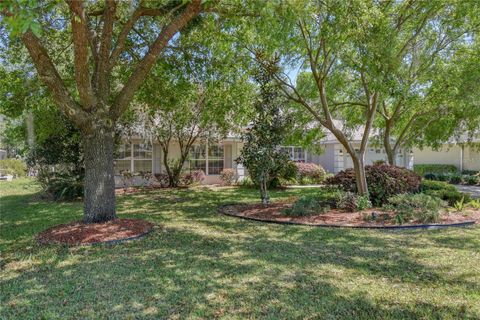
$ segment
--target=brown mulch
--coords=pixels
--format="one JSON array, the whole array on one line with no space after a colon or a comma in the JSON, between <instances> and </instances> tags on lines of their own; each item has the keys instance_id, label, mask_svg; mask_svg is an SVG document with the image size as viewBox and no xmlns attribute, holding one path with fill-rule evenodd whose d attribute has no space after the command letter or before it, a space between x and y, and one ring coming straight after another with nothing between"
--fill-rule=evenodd
<instances>
[{"instance_id":1,"label":"brown mulch","mask_svg":"<svg viewBox=\"0 0 480 320\"><path fill-rule=\"evenodd\" d=\"M146 234L152 230L153 224L145 220L131 219L116 219L108 222L87 224L79 221L55 226L40 233L37 237L37 241L41 244L48 244L55 243L59 244L76 245L89 244L118 241L132 239L139 237Z\"/></svg>"},{"instance_id":2,"label":"brown mulch","mask_svg":"<svg viewBox=\"0 0 480 320\"><path fill-rule=\"evenodd\" d=\"M294 217L285 215L282 210L291 207L291 203L280 202L267 205L257 204L240 204L228 205L221 208L221 212L227 215L270 222L303 224L308 225L323 225L353 227L389 227L396 226L393 213L386 213L381 211L377 208L368 209L361 212L347 212L336 209L333 209L325 213L314 215ZM473 221L480 224L480 210L470 210L462 213L456 212L452 212L441 215L440 220L437 224L449 224ZM363 216L371 216L373 212L378 218L373 221L366 221ZM423 223L409 222L401 226L421 225Z\"/></svg>"}]
</instances>

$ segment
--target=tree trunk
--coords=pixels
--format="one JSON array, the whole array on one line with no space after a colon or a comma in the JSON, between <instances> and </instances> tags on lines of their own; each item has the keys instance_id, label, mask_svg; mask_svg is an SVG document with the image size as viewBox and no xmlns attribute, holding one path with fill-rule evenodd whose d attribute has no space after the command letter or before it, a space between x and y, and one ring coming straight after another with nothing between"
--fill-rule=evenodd
<instances>
[{"instance_id":1,"label":"tree trunk","mask_svg":"<svg viewBox=\"0 0 480 320\"><path fill-rule=\"evenodd\" d=\"M364 162L364 154L363 154L356 156L352 156L352 160L354 167L357 189L357 193L360 195L367 195L368 193L368 189L367 185L365 169Z\"/></svg>"},{"instance_id":2,"label":"tree trunk","mask_svg":"<svg viewBox=\"0 0 480 320\"><path fill-rule=\"evenodd\" d=\"M86 223L102 222L112 220L116 218L115 203L115 189L113 160L114 146L114 135L112 131L95 130L93 134L83 137L84 160L85 166L84 201L84 216L83 221Z\"/></svg>"},{"instance_id":3,"label":"tree trunk","mask_svg":"<svg viewBox=\"0 0 480 320\"><path fill-rule=\"evenodd\" d=\"M387 155L387 159L389 164L392 165L396 165L396 147L392 148L390 139L390 135L392 123L391 120L386 122L386 127L383 139L385 151Z\"/></svg>"},{"instance_id":4,"label":"tree trunk","mask_svg":"<svg viewBox=\"0 0 480 320\"><path fill-rule=\"evenodd\" d=\"M267 187L268 182L266 177L263 174L260 180L260 184L261 200L263 205L265 205L269 204L269 199Z\"/></svg>"}]
</instances>

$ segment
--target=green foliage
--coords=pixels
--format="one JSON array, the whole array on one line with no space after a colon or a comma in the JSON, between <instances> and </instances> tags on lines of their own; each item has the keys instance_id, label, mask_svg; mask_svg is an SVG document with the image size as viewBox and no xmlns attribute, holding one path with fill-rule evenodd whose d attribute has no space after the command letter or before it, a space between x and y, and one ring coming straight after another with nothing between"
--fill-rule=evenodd
<instances>
[{"instance_id":1,"label":"green foliage","mask_svg":"<svg viewBox=\"0 0 480 320\"><path fill-rule=\"evenodd\" d=\"M414 173L415 172L421 176L424 176L429 173L431 174L435 174L442 173L440 174L453 173L458 173L458 171L457 167L453 165L443 164L417 164L413 166Z\"/></svg>"},{"instance_id":2,"label":"green foliage","mask_svg":"<svg viewBox=\"0 0 480 320\"><path fill-rule=\"evenodd\" d=\"M400 194L389 198L388 202L391 206L396 214L396 218L397 223L401 224L408 221L418 221L423 223L438 222L441 210L446 206L445 202L437 198L424 194L421 193L417 194Z\"/></svg>"},{"instance_id":3,"label":"green foliage","mask_svg":"<svg viewBox=\"0 0 480 320\"><path fill-rule=\"evenodd\" d=\"M424 192L428 190L438 190L457 191L456 187L451 185L446 182L441 181L437 181L423 180L420 185L420 192Z\"/></svg>"},{"instance_id":4,"label":"green foliage","mask_svg":"<svg viewBox=\"0 0 480 320\"><path fill-rule=\"evenodd\" d=\"M480 176L476 175L465 175L464 174L463 179L467 185L473 185L480 184Z\"/></svg>"},{"instance_id":5,"label":"green foliage","mask_svg":"<svg viewBox=\"0 0 480 320\"><path fill-rule=\"evenodd\" d=\"M468 205L477 210L479 210L480 208L480 199L475 199L471 200L468 204Z\"/></svg>"},{"instance_id":6,"label":"green foliage","mask_svg":"<svg viewBox=\"0 0 480 320\"><path fill-rule=\"evenodd\" d=\"M17 159L10 158L8 159L4 159L0 160L0 175L12 175L15 177L23 177L25 176L27 171L27 167L24 161Z\"/></svg>"},{"instance_id":7,"label":"green foliage","mask_svg":"<svg viewBox=\"0 0 480 320\"><path fill-rule=\"evenodd\" d=\"M58 170L54 172L47 167L39 167L37 175L37 180L41 186L46 197L56 201L72 201L82 199L84 190L83 175L77 174L69 170Z\"/></svg>"},{"instance_id":8,"label":"green foliage","mask_svg":"<svg viewBox=\"0 0 480 320\"><path fill-rule=\"evenodd\" d=\"M463 177L459 174L451 174L449 180L450 183L453 184L461 184L463 181Z\"/></svg>"},{"instance_id":9,"label":"green foliage","mask_svg":"<svg viewBox=\"0 0 480 320\"><path fill-rule=\"evenodd\" d=\"M470 201L471 197L470 195L461 192L455 189L455 190L442 189L440 190L428 190L424 192L425 194L436 197L445 201L447 201L450 206L452 206L463 198L467 201Z\"/></svg>"},{"instance_id":10,"label":"green foliage","mask_svg":"<svg viewBox=\"0 0 480 320\"><path fill-rule=\"evenodd\" d=\"M456 210L456 211L461 212L465 209L466 205L465 201L465 197L462 197L460 200L455 202L453 206Z\"/></svg>"},{"instance_id":11,"label":"green foliage","mask_svg":"<svg viewBox=\"0 0 480 320\"><path fill-rule=\"evenodd\" d=\"M242 163L248 170L250 176L254 182L260 186L261 196L263 203L269 203L267 189L270 183L281 176L282 172L289 171L288 168L290 160L287 154L279 147L284 144L284 139L289 127L290 121L289 117L284 114L284 101L274 83L272 75L263 69L259 69L254 79L259 86L259 98L255 105L255 109L256 113L251 126L243 136L244 145L240 156L237 160L238 163Z\"/></svg>"},{"instance_id":12,"label":"green foliage","mask_svg":"<svg viewBox=\"0 0 480 320\"><path fill-rule=\"evenodd\" d=\"M330 210L329 204L322 201L318 196L314 195L308 195L300 198L293 204L291 208L284 209L284 214L288 216L306 216L319 214L324 213Z\"/></svg>"},{"instance_id":13,"label":"green foliage","mask_svg":"<svg viewBox=\"0 0 480 320\"><path fill-rule=\"evenodd\" d=\"M372 207L372 203L370 202L369 197L365 195L361 196L351 192L345 192L340 198L337 204L337 207L344 210L348 212L352 212L361 211L366 209Z\"/></svg>"}]
</instances>

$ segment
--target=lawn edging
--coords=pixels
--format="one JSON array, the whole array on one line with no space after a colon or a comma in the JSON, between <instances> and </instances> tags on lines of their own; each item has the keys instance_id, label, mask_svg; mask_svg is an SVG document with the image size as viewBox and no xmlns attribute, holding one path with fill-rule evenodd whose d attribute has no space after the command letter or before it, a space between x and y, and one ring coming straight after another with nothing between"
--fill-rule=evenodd
<instances>
[{"instance_id":1,"label":"lawn edging","mask_svg":"<svg viewBox=\"0 0 480 320\"><path fill-rule=\"evenodd\" d=\"M350 225L330 224L320 224L304 223L292 221L281 221L275 220L263 219L252 217L248 217L225 212L224 208L238 203L221 204L217 211L223 215L242 219L247 220L260 222L267 223L285 225L294 225L315 227L338 228L363 229L393 230L418 229L441 229L453 227L468 227L476 224L476 220L471 220L454 223L442 224L429 224L407 225L401 225L395 226L391 225L381 226L365 226L361 225L357 226Z\"/></svg>"}]
</instances>

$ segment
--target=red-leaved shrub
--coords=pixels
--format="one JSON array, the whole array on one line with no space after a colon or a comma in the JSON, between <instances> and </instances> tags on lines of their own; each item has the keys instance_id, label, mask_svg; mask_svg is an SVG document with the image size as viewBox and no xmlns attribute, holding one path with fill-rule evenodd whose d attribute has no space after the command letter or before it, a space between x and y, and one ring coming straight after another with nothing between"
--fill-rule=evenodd
<instances>
[{"instance_id":1,"label":"red-leaved shrub","mask_svg":"<svg viewBox=\"0 0 480 320\"><path fill-rule=\"evenodd\" d=\"M414 172L405 168L383 164L377 164L379 165L365 166L366 177L370 199L374 205L381 205L387 202L388 198L397 194L418 192L421 180L420 176ZM339 185L343 190L351 192L357 192L355 174L354 169L347 169L340 172L333 177L326 179L326 185Z\"/></svg>"}]
</instances>

